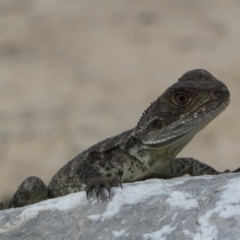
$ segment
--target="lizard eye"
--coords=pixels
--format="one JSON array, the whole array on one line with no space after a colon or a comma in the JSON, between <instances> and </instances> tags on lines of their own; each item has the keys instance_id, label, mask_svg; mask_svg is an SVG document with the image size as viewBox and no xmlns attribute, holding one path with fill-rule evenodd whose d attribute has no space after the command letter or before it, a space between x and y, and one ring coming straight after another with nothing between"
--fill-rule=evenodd
<instances>
[{"instance_id":1,"label":"lizard eye","mask_svg":"<svg viewBox=\"0 0 240 240\"><path fill-rule=\"evenodd\" d=\"M180 92L173 94L172 99L173 103L177 106L181 107L185 107L189 105L192 101L192 98L190 94L185 92Z\"/></svg>"}]
</instances>

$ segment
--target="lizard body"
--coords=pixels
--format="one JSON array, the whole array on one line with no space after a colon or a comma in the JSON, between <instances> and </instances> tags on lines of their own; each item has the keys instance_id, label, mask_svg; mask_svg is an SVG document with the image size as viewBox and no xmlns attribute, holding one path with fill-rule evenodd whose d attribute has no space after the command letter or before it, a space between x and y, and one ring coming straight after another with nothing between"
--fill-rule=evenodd
<instances>
[{"instance_id":1,"label":"lizard body","mask_svg":"<svg viewBox=\"0 0 240 240\"><path fill-rule=\"evenodd\" d=\"M188 173L193 176L208 174L216 175L221 173L211 167L192 158L176 158L177 154L189 143L196 133L202 129L225 109L229 103L230 94L226 86L205 70L201 69L197 69L185 73L176 83L171 86L155 101L149 106L140 119L136 127L113 137L100 142L81 153L59 170L52 179L48 187L37 177L29 177L21 184L10 202L9 207L20 207L47 199L66 195L70 193L86 190L87 194L94 188L97 196L103 186L110 192L111 187L126 182L132 182L152 178L169 178L178 177Z\"/></svg>"}]
</instances>

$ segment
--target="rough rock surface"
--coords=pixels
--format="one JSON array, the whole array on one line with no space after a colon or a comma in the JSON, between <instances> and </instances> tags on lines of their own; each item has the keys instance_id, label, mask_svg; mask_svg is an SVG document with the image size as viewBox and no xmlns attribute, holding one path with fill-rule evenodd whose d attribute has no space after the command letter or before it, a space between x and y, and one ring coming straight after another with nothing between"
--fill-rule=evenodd
<instances>
[{"instance_id":1,"label":"rough rock surface","mask_svg":"<svg viewBox=\"0 0 240 240\"><path fill-rule=\"evenodd\" d=\"M93 194L88 201L84 192L77 193L56 199L46 201L30 206L23 208L6 210L0 213L0 240L18 239L31 240L49 239L53 240L68 239L151 239L173 239L182 240L191 239L198 240L202 239L207 240L222 239L227 240L238 240L240 235L240 193L239 189L240 179L240 174L226 174L217 176L191 177L186 177L167 180L155 179L123 185L123 189L119 188L112 189L112 194L111 199L108 199L107 192L103 191L98 202L97 202Z\"/></svg>"}]
</instances>

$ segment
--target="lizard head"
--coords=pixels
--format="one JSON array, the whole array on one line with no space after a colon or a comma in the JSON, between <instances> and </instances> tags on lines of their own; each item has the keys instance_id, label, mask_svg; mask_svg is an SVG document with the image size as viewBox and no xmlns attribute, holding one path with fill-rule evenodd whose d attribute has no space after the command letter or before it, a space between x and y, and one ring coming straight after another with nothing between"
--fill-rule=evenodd
<instances>
[{"instance_id":1,"label":"lizard head","mask_svg":"<svg viewBox=\"0 0 240 240\"><path fill-rule=\"evenodd\" d=\"M202 129L225 109L229 103L230 94L225 84L218 80L206 70L201 69L197 69L186 72L178 81L178 82L169 87L157 100L153 102L143 114L137 126L133 131L133 135L136 134L138 139L141 139L141 143L147 148L152 148L156 147L161 149L168 146L175 146L178 150L173 154L175 155L191 140L196 133Z\"/></svg>"}]
</instances>

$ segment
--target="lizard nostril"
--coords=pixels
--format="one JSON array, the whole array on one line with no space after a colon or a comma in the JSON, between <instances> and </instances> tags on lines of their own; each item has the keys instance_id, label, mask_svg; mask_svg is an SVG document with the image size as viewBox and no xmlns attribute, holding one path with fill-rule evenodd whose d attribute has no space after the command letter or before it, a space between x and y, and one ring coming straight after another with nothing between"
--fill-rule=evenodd
<instances>
[{"instance_id":1,"label":"lizard nostril","mask_svg":"<svg viewBox=\"0 0 240 240\"><path fill-rule=\"evenodd\" d=\"M213 92L213 96L217 98L221 97L223 92L218 90L214 90Z\"/></svg>"},{"instance_id":2,"label":"lizard nostril","mask_svg":"<svg viewBox=\"0 0 240 240\"><path fill-rule=\"evenodd\" d=\"M229 95L229 91L225 89L226 90L214 90L213 92L213 96L216 98L228 98L230 94Z\"/></svg>"}]
</instances>

